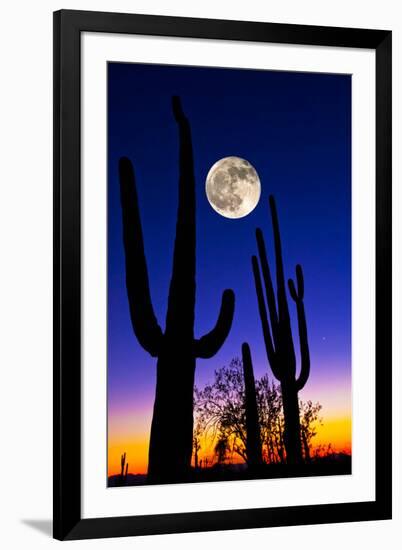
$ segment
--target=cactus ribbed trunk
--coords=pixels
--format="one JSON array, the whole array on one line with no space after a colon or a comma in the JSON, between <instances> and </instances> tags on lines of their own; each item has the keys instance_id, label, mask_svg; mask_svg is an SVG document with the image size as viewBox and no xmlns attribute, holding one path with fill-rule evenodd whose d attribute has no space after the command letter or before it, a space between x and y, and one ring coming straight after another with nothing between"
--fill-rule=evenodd
<instances>
[{"instance_id":1,"label":"cactus ribbed trunk","mask_svg":"<svg viewBox=\"0 0 402 550\"><path fill-rule=\"evenodd\" d=\"M183 359L182 365L172 365L171 348L166 354L162 351L157 363L157 379L150 438L148 462L148 482L157 482L185 481L189 474L192 454L193 428L193 395L195 364L195 358L188 354L186 362L181 349L180 354ZM176 370L172 374L172 367Z\"/></svg>"},{"instance_id":2,"label":"cactus ribbed trunk","mask_svg":"<svg viewBox=\"0 0 402 550\"><path fill-rule=\"evenodd\" d=\"M123 221L123 234L126 264L126 283L133 329L140 344L152 356L157 358L156 388L149 448L148 481L154 483L183 481L188 477L191 467L193 432L193 395L196 358L209 358L216 354L226 339L231 327L234 311L234 293L230 290L224 291L219 315L215 327L199 340L194 338L194 328L196 281L196 221L195 184L190 126L183 112L179 98L173 97L173 113L179 129L179 185L177 218L172 273L169 291L165 328L164 333L158 324L152 307L134 174L131 162L126 158L120 159L120 178Z\"/></svg>"},{"instance_id":3,"label":"cactus ribbed trunk","mask_svg":"<svg viewBox=\"0 0 402 550\"><path fill-rule=\"evenodd\" d=\"M300 418L298 392L291 381L288 386L286 382L281 384L284 418L285 423L284 432L284 440L287 458L287 462L293 464L302 462L301 432L300 429Z\"/></svg>"},{"instance_id":4,"label":"cactus ribbed trunk","mask_svg":"<svg viewBox=\"0 0 402 550\"><path fill-rule=\"evenodd\" d=\"M255 382L251 354L249 345L243 342L242 349L242 358L245 388L245 402L246 424L246 450L248 466L252 469L259 466L263 463L262 456L262 451L261 438L256 395Z\"/></svg>"},{"instance_id":5,"label":"cactus ribbed trunk","mask_svg":"<svg viewBox=\"0 0 402 550\"><path fill-rule=\"evenodd\" d=\"M298 321L301 363L300 374L296 377L296 359L288 306L286 291L278 217L274 199L271 195L269 200L272 221L276 262L276 282L277 286L276 295L274 289L262 231L258 228L256 233L259 256L259 263L256 256L252 256L252 264L259 310L267 356L274 376L279 380L281 387L285 425L284 430L284 440L286 452L286 461L290 464L300 464L303 460L301 441L300 418L298 392L303 388L307 381L310 373L310 360L307 331L304 307L304 282L302 269L300 265L296 265L297 290L294 281L289 278L288 285L289 293L296 304ZM267 311L268 306L269 318Z\"/></svg>"}]
</instances>

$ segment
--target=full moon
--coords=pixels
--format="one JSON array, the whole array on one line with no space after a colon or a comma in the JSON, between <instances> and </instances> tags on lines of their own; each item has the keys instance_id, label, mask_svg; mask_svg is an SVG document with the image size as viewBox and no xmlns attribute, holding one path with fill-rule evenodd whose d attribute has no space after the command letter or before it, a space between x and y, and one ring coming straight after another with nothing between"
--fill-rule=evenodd
<instances>
[{"instance_id":1,"label":"full moon","mask_svg":"<svg viewBox=\"0 0 402 550\"><path fill-rule=\"evenodd\" d=\"M259 201L261 193L261 186L259 177L254 167L247 160L234 156L223 158L216 162L209 171L206 181L206 193L209 203L216 212L227 218L235 219L244 217L251 213L257 205Z\"/></svg>"}]
</instances>

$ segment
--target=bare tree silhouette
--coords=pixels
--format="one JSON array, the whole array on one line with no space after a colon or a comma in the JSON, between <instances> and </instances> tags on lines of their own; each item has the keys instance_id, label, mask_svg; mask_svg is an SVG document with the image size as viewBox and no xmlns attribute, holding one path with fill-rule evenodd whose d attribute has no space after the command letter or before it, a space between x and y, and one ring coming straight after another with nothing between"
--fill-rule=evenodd
<instances>
[{"instance_id":1,"label":"bare tree silhouette","mask_svg":"<svg viewBox=\"0 0 402 550\"><path fill-rule=\"evenodd\" d=\"M243 345L243 361L236 357L228 365L215 370L214 382L205 385L202 389L195 387L195 410L197 442L212 442L215 456L217 457L216 446L219 442L219 450L225 441L225 459L234 460L235 456L239 457L253 469L253 464L286 464L286 452L284 442L284 418L282 397L279 384L269 380L267 375L255 380L255 401L257 409L258 421L249 429L247 418L246 378L244 374L244 362L248 363L247 350ZM309 454L312 440L316 435L318 426L323 423L319 415L322 408L321 404L310 401L304 402L300 400L299 405L301 416L301 428L307 444ZM259 429L260 446L258 462L253 457L254 450L247 436L256 428L256 423ZM303 448L305 455L307 451Z\"/></svg>"},{"instance_id":2,"label":"bare tree silhouette","mask_svg":"<svg viewBox=\"0 0 402 550\"><path fill-rule=\"evenodd\" d=\"M228 441L224 435L220 435L220 436L214 448L214 452L217 458L217 464L220 465L224 464L226 460L228 451L229 451L229 445Z\"/></svg>"},{"instance_id":3,"label":"bare tree silhouette","mask_svg":"<svg viewBox=\"0 0 402 550\"><path fill-rule=\"evenodd\" d=\"M196 424L204 439L216 442L223 440L227 441L229 455L237 455L247 462L246 442L245 394L242 361L238 358L234 358L228 366L215 370L215 378L212 384L207 384L201 389L195 388L195 402Z\"/></svg>"},{"instance_id":4,"label":"bare tree silhouette","mask_svg":"<svg viewBox=\"0 0 402 550\"><path fill-rule=\"evenodd\" d=\"M274 380L270 381L267 374L260 379L256 381L256 389L258 406L260 419L261 437L263 448L263 454L265 462L270 463L284 463L286 454L284 446L283 432L284 430L284 421L282 407L282 398L279 385L275 384Z\"/></svg>"},{"instance_id":5,"label":"bare tree silhouette","mask_svg":"<svg viewBox=\"0 0 402 550\"><path fill-rule=\"evenodd\" d=\"M193 441L193 393L196 358L209 358L216 354L224 342L230 330L234 312L234 293L230 290L224 291L216 327L200 339L194 339L194 316L196 284L195 272L196 262L195 185L191 133L188 121L183 112L179 98L174 96L172 104L174 116L179 130L179 198L172 270L165 327L164 333L156 320L152 306L134 173L131 161L127 158L121 158L119 166L126 272L126 282L131 319L134 332L140 344L152 356L157 358L156 388L149 447L148 482L171 482L186 479L190 471Z\"/></svg>"},{"instance_id":6,"label":"bare tree silhouette","mask_svg":"<svg viewBox=\"0 0 402 550\"><path fill-rule=\"evenodd\" d=\"M312 438L316 436L317 432L317 425L322 425L322 420L319 415L322 408L321 404L317 403L314 404L311 400L304 402L300 399L300 414L301 434L303 446L303 452L305 461L310 463L312 459L310 449L310 445Z\"/></svg>"},{"instance_id":7,"label":"bare tree silhouette","mask_svg":"<svg viewBox=\"0 0 402 550\"><path fill-rule=\"evenodd\" d=\"M276 262L276 274L277 292L275 296L263 235L261 229L257 229L256 233L259 255L260 267L256 256L251 257L262 328L268 359L274 376L280 381L282 394L285 423L284 440L286 449L287 463L292 464L297 464L303 461L298 393L305 385L308 379L310 371L310 359L304 305L304 283L301 265L296 265L297 291L293 279L288 281L289 292L297 307L301 363L300 375L296 378L296 360L289 312L286 291L278 217L274 199L271 195L269 201L273 228ZM261 277L261 271L265 286L265 297ZM267 313L267 305L268 306L270 322Z\"/></svg>"},{"instance_id":8,"label":"bare tree silhouette","mask_svg":"<svg viewBox=\"0 0 402 550\"><path fill-rule=\"evenodd\" d=\"M201 463L199 461L198 456L198 452L199 452L201 448L200 437L201 439L202 428L200 424L196 424L194 427L193 434L193 442L194 462L194 466L197 470L200 466L201 468Z\"/></svg>"}]
</instances>

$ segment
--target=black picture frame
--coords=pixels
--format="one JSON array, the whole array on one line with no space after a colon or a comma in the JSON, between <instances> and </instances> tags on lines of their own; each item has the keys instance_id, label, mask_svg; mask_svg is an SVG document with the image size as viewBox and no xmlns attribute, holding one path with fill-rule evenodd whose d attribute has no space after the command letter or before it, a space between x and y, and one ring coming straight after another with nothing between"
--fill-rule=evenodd
<instances>
[{"instance_id":1,"label":"black picture frame","mask_svg":"<svg viewBox=\"0 0 402 550\"><path fill-rule=\"evenodd\" d=\"M391 423L391 238L391 133L391 31L371 30L158 16L62 10L54 13L54 513L54 537L63 540L219 530L387 519L391 518L392 503L391 481L392 462ZM376 417L376 501L332 504L134 516L82 519L81 508L81 234L80 67L80 36L84 32L135 34L210 39L375 49L376 65L376 325L376 384L375 395Z\"/></svg>"}]
</instances>

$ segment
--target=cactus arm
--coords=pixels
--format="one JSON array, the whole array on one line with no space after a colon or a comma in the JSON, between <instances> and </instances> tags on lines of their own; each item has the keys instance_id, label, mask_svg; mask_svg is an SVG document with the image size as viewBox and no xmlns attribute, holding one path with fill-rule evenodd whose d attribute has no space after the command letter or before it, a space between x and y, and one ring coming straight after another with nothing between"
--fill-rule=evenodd
<instances>
[{"instance_id":1,"label":"cactus arm","mask_svg":"<svg viewBox=\"0 0 402 550\"><path fill-rule=\"evenodd\" d=\"M273 344L268 320L261 279L260 271L257 258L256 256L252 256L252 265L255 283L258 305L262 325L263 335L269 362L274 375L280 382L281 378L281 373L276 364L276 353Z\"/></svg>"},{"instance_id":2,"label":"cactus arm","mask_svg":"<svg viewBox=\"0 0 402 550\"><path fill-rule=\"evenodd\" d=\"M292 279L289 279L288 282L289 291L292 298L296 303L296 305L298 301L303 301L304 297L304 279L301 265L298 264L296 267L296 273L297 291L294 282Z\"/></svg>"},{"instance_id":3,"label":"cactus arm","mask_svg":"<svg viewBox=\"0 0 402 550\"><path fill-rule=\"evenodd\" d=\"M139 342L144 349L154 357L158 355L163 335L155 316L150 294L148 274L145 256L143 239L133 167L129 159L122 157L119 164L121 200L123 219L123 237L125 253L126 275L126 282L132 326Z\"/></svg>"},{"instance_id":4,"label":"cactus arm","mask_svg":"<svg viewBox=\"0 0 402 550\"><path fill-rule=\"evenodd\" d=\"M194 165L191 132L189 122L183 111L179 97L173 95L172 102L172 108L175 119L177 123L179 134L179 198L177 219L175 248L174 255L184 252L188 254L193 250L195 256L195 186ZM185 244L185 249L181 250L182 245Z\"/></svg>"},{"instance_id":5,"label":"cactus arm","mask_svg":"<svg viewBox=\"0 0 402 550\"><path fill-rule=\"evenodd\" d=\"M169 289L168 306L166 318L166 333L177 330L182 330L178 324L178 319L186 319L185 323L187 327L192 327L194 320L195 294L196 237L196 201L192 143L190 125L183 111L179 97L173 95L172 102L173 114L177 124L179 136L179 169L178 204L175 241L174 245L172 274Z\"/></svg>"},{"instance_id":6,"label":"cactus arm","mask_svg":"<svg viewBox=\"0 0 402 550\"><path fill-rule=\"evenodd\" d=\"M263 235L261 229L256 229L256 236L263 279L265 283L265 288L271 324L273 340L277 342L278 322L278 317L275 297L271 275L266 253L266 249Z\"/></svg>"},{"instance_id":7,"label":"cactus arm","mask_svg":"<svg viewBox=\"0 0 402 550\"><path fill-rule=\"evenodd\" d=\"M286 357L285 361L287 365L287 376L293 378L295 374L296 359L293 340L285 283L283 261L279 224L275 201L272 195L269 198L274 238L274 242L276 261L277 294L278 310L278 338L281 344L281 349Z\"/></svg>"},{"instance_id":8,"label":"cactus arm","mask_svg":"<svg viewBox=\"0 0 402 550\"><path fill-rule=\"evenodd\" d=\"M301 371L296 383L297 391L300 391L305 385L309 377L310 371L310 358L308 342L306 321L303 301L300 301L297 305L298 320L299 330L300 348L301 358Z\"/></svg>"},{"instance_id":9,"label":"cactus arm","mask_svg":"<svg viewBox=\"0 0 402 550\"><path fill-rule=\"evenodd\" d=\"M176 235L174 255L173 276L177 276L177 272L182 273L181 266L183 261L182 254L186 256L185 261L195 273L195 241L196 237L195 233L196 229L195 222L195 186L194 167L191 132L189 124L187 119L183 112L180 100L176 95L172 99L172 107L174 116L178 126L179 134L179 198L176 231Z\"/></svg>"},{"instance_id":10,"label":"cactus arm","mask_svg":"<svg viewBox=\"0 0 402 550\"><path fill-rule=\"evenodd\" d=\"M279 321L284 321L290 324L290 319L287 302L286 295L283 262L281 242L278 217L274 198L271 194L269 198L273 230L276 261L276 268L277 290L278 299Z\"/></svg>"},{"instance_id":11,"label":"cactus arm","mask_svg":"<svg viewBox=\"0 0 402 550\"><path fill-rule=\"evenodd\" d=\"M302 269L300 265L296 265L297 291L293 280L289 279L288 283L290 295L295 302L297 307L297 311L299 334L301 361L301 369L300 374L296 382L297 391L300 391L305 385L309 377L310 371L310 359L306 321L303 298L304 298L304 281Z\"/></svg>"},{"instance_id":12,"label":"cactus arm","mask_svg":"<svg viewBox=\"0 0 402 550\"><path fill-rule=\"evenodd\" d=\"M223 292L219 315L215 327L208 333L194 342L195 353L196 357L203 358L210 358L214 356L222 346L228 335L232 324L234 314L235 298L234 292L228 289Z\"/></svg>"}]
</instances>

